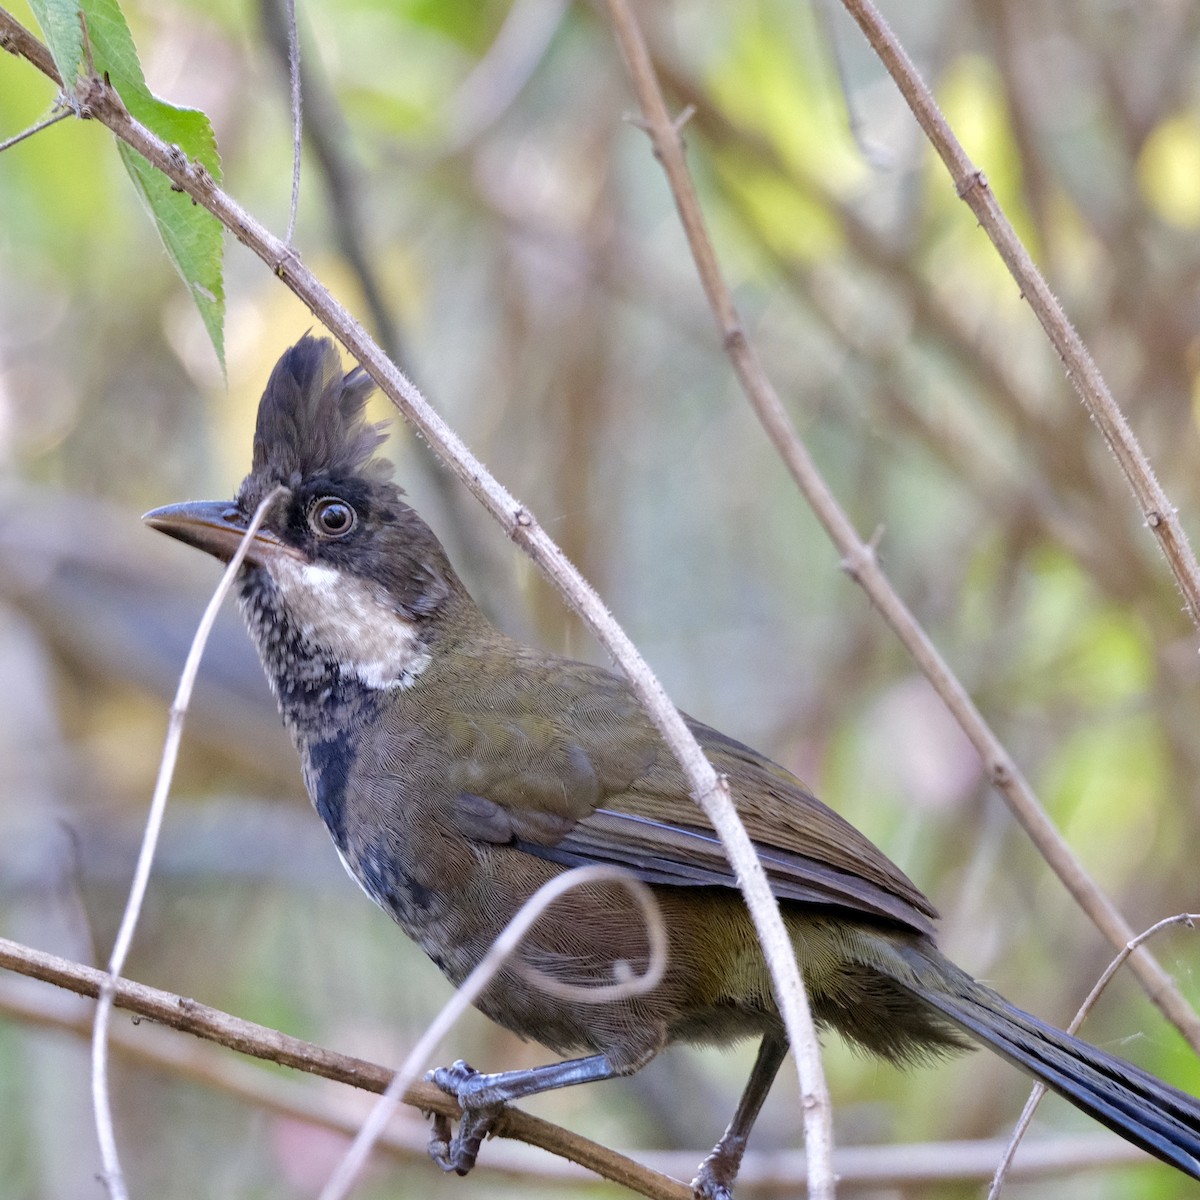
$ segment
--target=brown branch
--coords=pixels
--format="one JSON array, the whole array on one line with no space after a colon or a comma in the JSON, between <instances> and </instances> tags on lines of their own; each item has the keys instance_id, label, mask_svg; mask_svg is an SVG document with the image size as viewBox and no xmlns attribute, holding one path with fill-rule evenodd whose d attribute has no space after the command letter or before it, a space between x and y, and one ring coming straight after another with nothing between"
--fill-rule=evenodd
<instances>
[{"instance_id":1,"label":"brown branch","mask_svg":"<svg viewBox=\"0 0 1200 1200\"><path fill-rule=\"evenodd\" d=\"M116 1026L110 1035L113 1049L129 1060L205 1086L273 1115L353 1136L362 1122L356 1105L338 1102L336 1094L323 1095L279 1075L232 1058L206 1042L178 1037L148 1020L136 1026ZM929 1186L937 1183L987 1180L1003 1147L1000 1140L959 1141L837 1148L834 1162L840 1189ZM1144 1163L1144 1152L1112 1134L1099 1133L1038 1138L1024 1144L1009 1177L1015 1181ZM65 994L39 994L36 987L0 980L0 1016L40 1029L65 1032L86 1040L93 1024L88 1009ZM520 1178L526 1187L543 1185L595 1187L593 1174L566 1160L532 1154L525 1145L503 1141L490 1146L486 1167L489 1174ZM804 1193L804 1153L749 1151L738 1174L741 1186L790 1197ZM415 1118L391 1123L378 1148L403 1163L426 1162L427 1126ZM646 1166L668 1176L687 1177L706 1150L638 1151Z\"/></svg>"},{"instance_id":2,"label":"brown branch","mask_svg":"<svg viewBox=\"0 0 1200 1200\"><path fill-rule=\"evenodd\" d=\"M375 1093L383 1093L394 1074L390 1069L301 1040L187 998L120 978L113 987L114 1006L246 1054ZM534 1145L575 1163L652 1200L690 1200L690 1189L607 1148L553 1124L509 1106L497 1127L497 1135ZM0 967L88 996L98 998L107 973L0 937ZM458 1104L437 1086L422 1082L411 1085L404 1093L404 1102L420 1111L459 1116Z\"/></svg>"},{"instance_id":3,"label":"brown branch","mask_svg":"<svg viewBox=\"0 0 1200 1200\"><path fill-rule=\"evenodd\" d=\"M713 826L734 869L772 978L776 1002L792 1048L802 1062L802 1104L807 1129L830 1117L815 1028L790 938L756 851L737 814L724 777L718 777L657 678L596 593L532 516L490 473L351 315L301 262L299 256L221 190L201 163L190 160L177 146L169 146L129 114L112 88L94 75L77 83L73 95L81 116L98 120L160 170L184 193L206 209L270 267L344 345L512 539L533 559L626 673L634 691L682 769L694 798ZM61 85L46 48L4 9L0 8L0 45L28 59ZM828 1157L818 1138L810 1145L819 1166Z\"/></svg>"},{"instance_id":4,"label":"brown branch","mask_svg":"<svg viewBox=\"0 0 1200 1200\"><path fill-rule=\"evenodd\" d=\"M608 10L634 83L659 156L672 181L682 175L684 188L689 186L677 124L670 119L641 32L625 0L608 0ZM799 1071L808 1166L808 1194L818 1197L833 1196L835 1189L832 1161L833 1143L831 1105L815 1032L800 1041L790 1025L788 1031ZM743 332L731 299L724 283L697 203L679 207L688 241L736 369L753 356L753 350ZM812 1021L805 995L801 994L803 1023L811 1027Z\"/></svg>"},{"instance_id":5,"label":"brown branch","mask_svg":"<svg viewBox=\"0 0 1200 1200\"><path fill-rule=\"evenodd\" d=\"M966 202L993 243L1062 360L1072 384L1114 454L1173 573L1193 622L1200 627L1200 567L1174 508L1158 480L1096 364L1002 210L983 173L967 155L908 56L870 0L842 0L900 90L921 127L946 166L960 198Z\"/></svg>"},{"instance_id":6,"label":"brown branch","mask_svg":"<svg viewBox=\"0 0 1200 1200\"><path fill-rule=\"evenodd\" d=\"M677 124L670 118L648 50L622 0L608 0L656 156L662 164L706 294L739 383L795 481L842 558L843 568L866 592L960 724L981 757L988 776L1049 865L1096 926L1118 950L1134 939L1134 931L1076 856L1044 810L1029 782L880 567L873 547L861 538L817 467L784 408L744 328L719 266L690 174ZM1200 1020L1167 974L1143 947L1136 949L1130 965L1150 997L1200 1054Z\"/></svg>"}]
</instances>

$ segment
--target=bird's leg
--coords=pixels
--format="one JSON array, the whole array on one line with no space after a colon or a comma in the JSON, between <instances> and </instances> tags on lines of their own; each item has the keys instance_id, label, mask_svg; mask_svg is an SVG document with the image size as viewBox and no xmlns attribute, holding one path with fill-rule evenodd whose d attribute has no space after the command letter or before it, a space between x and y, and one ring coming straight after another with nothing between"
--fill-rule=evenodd
<instances>
[{"instance_id":1,"label":"bird's leg","mask_svg":"<svg viewBox=\"0 0 1200 1200\"><path fill-rule=\"evenodd\" d=\"M635 1071L642 1062L614 1067L606 1055L600 1054L533 1068L493 1074L482 1074L460 1059L450 1066L429 1072L426 1078L457 1099L462 1111L457 1133L451 1136L451 1119L441 1114L435 1115L429 1149L430 1156L444 1170L466 1175L474 1165L482 1141L490 1134L506 1103L537 1093L582 1083L606 1079Z\"/></svg>"},{"instance_id":2,"label":"bird's leg","mask_svg":"<svg viewBox=\"0 0 1200 1200\"><path fill-rule=\"evenodd\" d=\"M766 1034L761 1044L751 1073L730 1124L710 1154L705 1158L691 1186L696 1200L732 1200L732 1188L741 1164L751 1130L788 1051L787 1040L780 1035Z\"/></svg>"}]
</instances>

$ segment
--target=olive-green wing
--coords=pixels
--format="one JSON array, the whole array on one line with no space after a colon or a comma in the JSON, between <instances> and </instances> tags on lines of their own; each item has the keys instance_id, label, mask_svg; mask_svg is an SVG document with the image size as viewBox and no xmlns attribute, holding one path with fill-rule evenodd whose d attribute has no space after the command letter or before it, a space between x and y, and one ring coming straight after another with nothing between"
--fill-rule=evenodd
<instances>
[{"instance_id":1,"label":"olive-green wing","mask_svg":"<svg viewBox=\"0 0 1200 1200\"><path fill-rule=\"evenodd\" d=\"M530 652L521 669L508 675L500 686L480 688L488 704L466 705L449 720L455 799L450 817L462 832L485 841L513 844L529 853L569 865L603 862L623 866L650 884L737 887L736 877L706 816L691 800L683 774L625 682L608 671ZM689 725L719 774L725 775L740 815L779 899L846 908L929 932L936 911L910 880L860 832L813 796L792 774L747 746L690 718Z\"/></svg>"}]
</instances>

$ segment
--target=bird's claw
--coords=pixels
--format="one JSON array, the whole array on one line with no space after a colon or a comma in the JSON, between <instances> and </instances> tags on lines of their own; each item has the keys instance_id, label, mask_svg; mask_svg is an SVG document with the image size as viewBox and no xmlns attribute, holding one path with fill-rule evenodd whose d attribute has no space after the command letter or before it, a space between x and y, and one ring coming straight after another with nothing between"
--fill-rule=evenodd
<instances>
[{"instance_id":1,"label":"bird's claw","mask_svg":"<svg viewBox=\"0 0 1200 1200\"><path fill-rule=\"evenodd\" d=\"M701 1171L691 1183L694 1200L733 1200L733 1193L730 1186Z\"/></svg>"},{"instance_id":2,"label":"bird's claw","mask_svg":"<svg viewBox=\"0 0 1200 1200\"><path fill-rule=\"evenodd\" d=\"M434 1114L428 1153L433 1160L443 1171L466 1175L474 1167L481 1144L491 1133L503 1109L503 1102L481 1102L473 1097L484 1089L471 1084L483 1078L463 1060L458 1060L450 1066L429 1071L425 1078L456 1099L462 1110L457 1132L452 1132L453 1120L445 1114Z\"/></svg>"},{"instance_id":3,"label":"bird's claw","mask_svg":"<svg viewBox=\"0 0 1200 1200\"><path fill-rule=\"evenodd\" d=\"M745 1145L744 1137L738 1143L728 1139L728 1134L703 1161L691 1185L694 1200L733 1200L733 1182L737 1175Z\"/></svg>"}]
</instances>

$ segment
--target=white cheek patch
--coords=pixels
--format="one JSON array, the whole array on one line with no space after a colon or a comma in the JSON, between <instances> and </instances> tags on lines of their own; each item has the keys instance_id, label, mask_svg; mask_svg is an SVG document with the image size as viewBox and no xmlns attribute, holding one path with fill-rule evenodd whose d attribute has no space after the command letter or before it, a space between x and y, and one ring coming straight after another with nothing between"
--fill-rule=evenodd
<instances>
[{"instance_id":1,"label":"white cheek patch","mask_svg":"<svg viewBox=\"0 0 1200 1200\"><path fill-rule=\"evenodd\" d=\"M336 589L339 573L332 569L315 564L305 564L300 566L299 573L306 587L315 595L331 595Z\"/></svg>"},{"instance_id":2,"label":"white cheek patch","mask_svg":"<svg viewBox=\"0 0 1200 1200\"><path fill-rule=\"evenodd\" d=\"M268 566L290 617L302 638L372 689L386 690L409 687L429 663L430 657L417 633L416 625L395 610L381 587L366 580L320 565L300 562L289 555L276 555Z\"/></svg>"}]
</instances>

